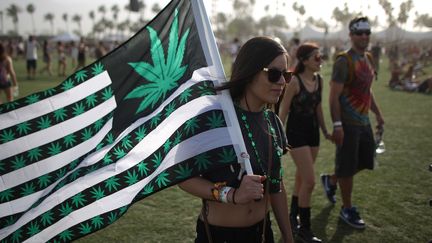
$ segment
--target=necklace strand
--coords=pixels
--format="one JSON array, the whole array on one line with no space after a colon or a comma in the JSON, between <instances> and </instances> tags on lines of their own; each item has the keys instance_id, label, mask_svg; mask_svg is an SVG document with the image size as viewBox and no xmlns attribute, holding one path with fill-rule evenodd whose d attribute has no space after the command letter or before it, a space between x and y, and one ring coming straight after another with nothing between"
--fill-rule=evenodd
<instances>
[{"instance_id":1,"label":"necklace strand","mask_svg":"<svg viewBox=\"0 0 432 243\"><path fill-rule=\"evenodd\" d=\"M246 116L243 111L239 110L241 114L241 119L246 129L248 139L254 151L254 153L257 159L258 164L265 175L267 174L263 167L261 158L260 158L257 147L252 134L251 129ZM277 145L275 137L275 130L272 125L269 119L268 111L266 109L264 112L264 116L266 120L269 130L271 137L272 135L272 140L273 146L276 150L276 153L279 159L282 155L282 152L277 149ZM281 179L274 178L271 176L271 172L269 172L269 179L271 179L272 183L279 182L280 180ZM268 151L271 152L273 151Z\"/></svg>"}]
</instances>

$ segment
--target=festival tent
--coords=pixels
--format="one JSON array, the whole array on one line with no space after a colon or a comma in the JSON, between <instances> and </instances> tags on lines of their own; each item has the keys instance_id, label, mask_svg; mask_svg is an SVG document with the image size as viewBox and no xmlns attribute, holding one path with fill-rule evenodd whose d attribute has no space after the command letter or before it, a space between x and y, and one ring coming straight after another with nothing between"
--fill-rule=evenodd
<instances>
[{"instance_id":1,"label":"festival tent","mask_svg":"<svg viewBox=\"0 0 432 243\"><path fill-rule=\"evenodd\" d=\"M105 36L102 39L103 42L122 42L128 39L130 37L123 34L110 34Z\"/></svg>"},{"instance_id":2,"label":"festival tent","mask_svg":"<svg viewBox=\"0 0 432 243\"><path fill-rule=\"evenodd\" d=\"M319 40L324 38L325 37L324 32L317 30L313 27L309 25L305 25L304 27L299 30L291 30L287 31L286 29L280 29L279 28L280 32L285 33L285 36L283 36L287 39L292 39L295 35L295 33L297 33L296 37L300 38L302 41L305 40Z\"/></svg>"},{"instance_id":3,"label":"festival tent","mask_svg":"<svg viewBox=\"0 0 432 243\"><path fill-rule=\"evenodd\" d=\"M415 40L413 41L428 39L432 39L432 31L425 32L421 32L407 31L398 26L391 26L391 27L375 33L372 35L377 39L382 40L388 42L404 40Z\"/></svg>"},{"instance_id":4,"label":"festival tent","mask_svg":"<svg viewBox=\"0 0 432 243\"><path fill-rule=\"evenodd\" d=\"M299 31L299 35L300 39L305 40L311 40L322 39L325 37L325 33L316 29L312 26L308 25L306 25Z\"/></svg>"},{"instance_id":5,"label":"festival tent","mask_svg":"<svg viewBox=\"0 0 432 243\"><path fill-rule=\"evenodd\" d=\"M380 31L372 31L371 39L378 40L386 42L400 41L405 40L416 41L428 39L432 39L432 31L427 32L415 31L408 31L398 26L394 26L387 28ZM349 33L347 28L344 28L338 31L329 33L328 38L329 39L346 41L349 40Z\"/></svg>"},{"instance_id":6,"label":"festival tent","mask_svg":"<svg viewBox=\"0 0 432 243\"><path fill-rule=\"evenodd\" d=\"M58 35L52 38L51 41L58 42L62 42L79 41L80 39L80 37L72 33L70 33L66 32Z\"/></svg>"}]
</instances>

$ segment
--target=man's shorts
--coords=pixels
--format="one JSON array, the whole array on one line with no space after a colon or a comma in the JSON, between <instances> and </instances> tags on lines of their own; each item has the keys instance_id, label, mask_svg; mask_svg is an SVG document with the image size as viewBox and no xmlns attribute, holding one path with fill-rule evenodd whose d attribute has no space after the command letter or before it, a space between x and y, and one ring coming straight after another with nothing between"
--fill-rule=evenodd
<instances>
[{"instance_id":1,"label":"man's shorts","mask_svg":"<svg viewBox=\"0 0 432 243\"><path fill-rule=\"evenodd\" d=\"M34 69L38 68L37 67L37 63L35 59L31 59L27 60L27 70Z\"/></svg>"},{"instance_id":2,"label":"man's shorts","mask_svg":"<svg viewBox=\"0 0 432 243\"><path fill-rule=\"evenodd\" d=\"M375 143L372 130L370 125L365 126L345 125L345 123L343 127L344 131L344 137L342 145L337 146L336 153L336 162L335 172L337 177L350 177L354 175L359 171L364 169L368 169L372 170L374 166Z\"/></svg>"}]
</instances>

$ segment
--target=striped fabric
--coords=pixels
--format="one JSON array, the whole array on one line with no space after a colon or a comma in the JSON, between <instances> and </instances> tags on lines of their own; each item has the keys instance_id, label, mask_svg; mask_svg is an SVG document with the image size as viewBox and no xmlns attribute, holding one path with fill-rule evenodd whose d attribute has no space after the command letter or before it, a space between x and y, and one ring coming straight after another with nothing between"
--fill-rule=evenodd
<instances>
[{"instance_id":1,"label":"striped fabric","mask_svg":"<svg viewBox=\"0 0 432 243\"><path fill-rule=\"evenodd\" d=\"M236 118L229 117L223 104L230 101L226 94L218 94L214 91L215 77L223 76L223 72L214 66L206 59L195 20L192 3L186 0L171 2L158 16L132 38L107 55L69 77L57 87L30 95L17 101L0 106L0 242L58 242L71 241L103 228L117 220L135 202L161 190L204 172L237 162L236 148L238 143L231 135L231 125L236 123Z\"/></svg>"}]
</instances>

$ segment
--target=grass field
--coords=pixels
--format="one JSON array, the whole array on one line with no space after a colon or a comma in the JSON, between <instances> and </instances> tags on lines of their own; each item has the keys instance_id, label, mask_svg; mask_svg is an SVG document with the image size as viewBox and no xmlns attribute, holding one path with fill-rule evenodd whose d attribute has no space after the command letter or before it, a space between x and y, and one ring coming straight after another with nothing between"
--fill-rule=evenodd
<instances>
[{"instance_id":1,"label":"grass field","mask_svg":"<svg viewBox=\"0 0 432 243\"><path fill-rule=\"evenodd\" d=\"M316 176L317 184L313 195L312 222L315 233L326 242L402 242L425 243L432 239L432 207L428 204L432 196L432 173L427 170L432 161L432 95L427 95L389 90L387 86L389 75L387 68L387 61L383 61L378 80L373 87L376 98L383 112L386 123L384 137L386 152L377 156L378 167L373 171L363 171L355 177L353 199L367 225L366 230L356 230L352 229L339 220L340 196L338 191L336 206L329 205L319 182L319 173L332 172L334 157L334 145L323 140L316 166ZM176 187L172 187L134 204L125 215L112 225L104 229L79 240L78 242L192 242L195 234L195 221L200 209L200 199L191 196ZM20 96L25 96L34 92L55 86L65 78L40 76L35 80L27 81L23 60L14 62L20 85ZM292 159L287 154L283 159L285 169L284 182L289 192L292 191L294 167ZM328 85L324 86L323 108L326 115L328 127L330 128L328 104ZM326 63L321 72L327 85L329 80L331 63ZM276 239L280 238L275 222L274 225ZM430 66L427 71L432 74ZM55 71L56 62L52 67ZM69 74L71 68L69 63Z\"/></svg>"}]
</instances>

